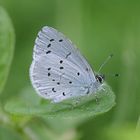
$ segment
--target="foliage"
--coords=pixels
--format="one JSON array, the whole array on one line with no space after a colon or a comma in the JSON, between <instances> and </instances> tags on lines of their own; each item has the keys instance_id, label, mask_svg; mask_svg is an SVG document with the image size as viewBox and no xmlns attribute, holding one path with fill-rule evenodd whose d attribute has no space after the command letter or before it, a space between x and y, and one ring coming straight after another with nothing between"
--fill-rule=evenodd
<instances>
[{"instance_id":1,"label":"foliage","mask_svg":"<svg viewBox=\"0 0 140 140\"><path fill-rule=\"evenodd\" d=\"M52 103L48 102L45 100L42 101L35 93L31 92L27 92L27 89L26 92L28 93L23 92L20 97L7 102L6 107L5 105L5 110L10 113L17 115L40 115L38 116L44 115L49 118L50 117L55 117L69 119L78 118L76 119L84 118L95 117L95 116L103 113L108 111L109 110L114 106L115 102L115 96L113 92L111 91L110 87L105 84L104 86L105 92L105 94L103 90L98 93L99 103L93 98L90 97L92 96L87 97L83 97L79 98L80 102L79 101L78 105L75 104L77 99L75 100L71 100L60 103ZM85 101L88 97L90 100Z\"/></svg>"},{"instance_id":2,"label":"foliage","mask_svg":"<svg viewBox=\"0 0 140 140\"><path fill-rule=\"evenodd\" d=\"M11 66L11 61L13 56L14 44L15 43L14 40L15 39L13 27L10 19L7 14L1 6L0 9L0 94L2 91L7 78L9 72L10 64Z\"/></svg>"},{"instance_id":3,"label":"foliage","mask_svg":"<svg viewBox=\"0 0 140 140\"><path fill-rule=\"evenodd\" d=\"M139 10L140 2L138 1L125 0L111 1L109 0L105 1L79 0L75 1L61 0L56 0L52 1L46 0L35 1L1 0L0 2L1 6L5 7L9 14L0 6L0 139L3 140L12 139L16 140L25 139L29 140L33 139L38 140L60 140L90 140L95 139L102 140L106 139L113 140L127 139L126 140L140 139L139 131L140 101L139 73L140 69L139 62L140 50L139 46L140 42L139 38L140 36L140 8ZM103 73L120 73L120 77L117 78L106 76L105 91L101 91L97 93L99 100L99 104L95 100L95 96L86 98L80 98L81 102L77 105L75 105L75 101L72 100L57 104L53 104L46 100L40 98L35 92L30 84L29 75L29 69L32 58L32 51L36 34L45 25L52 26L67 35L74 42L75 42L82 53L88 60L91 66L94 66L94 70L97 71L99 66L108 55L113 52L115 54L113 59L102 69ZM16 45L15 42L15 37L14 30L16 34ZM14 45L15 49L14 57L13 59ZM12 26L11 18L13 22ZM15 29L13 29L14 24Z\"/></svg>"}]
</instances>

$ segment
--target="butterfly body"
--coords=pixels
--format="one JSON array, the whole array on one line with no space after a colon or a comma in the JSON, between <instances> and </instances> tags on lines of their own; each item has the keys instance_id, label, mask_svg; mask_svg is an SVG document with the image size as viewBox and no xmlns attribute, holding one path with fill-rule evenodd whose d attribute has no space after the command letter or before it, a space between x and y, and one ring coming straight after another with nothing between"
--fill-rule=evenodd
<instances>
[{"instance_id":1,"label":"butterfly body","mask_svg":"<svg viewBox=\"0 0 140 140\"><path fill-rule=\"evenodd\" d=\"M101 87L102 83L98 79L95 75L90 66L87 62L85 58L82 56L78 50L70 40L66 38L63 34L59 32L56 29L46 26L42 28L42 29L38 34L38 36L35 41L35 43L33 55L33 61L30 68L30 78L33 86L39 95L46 99L48 99L54 102L60 102L67 99L72 98L89 95L94 93Z\"/></svg>"}]
</instances>

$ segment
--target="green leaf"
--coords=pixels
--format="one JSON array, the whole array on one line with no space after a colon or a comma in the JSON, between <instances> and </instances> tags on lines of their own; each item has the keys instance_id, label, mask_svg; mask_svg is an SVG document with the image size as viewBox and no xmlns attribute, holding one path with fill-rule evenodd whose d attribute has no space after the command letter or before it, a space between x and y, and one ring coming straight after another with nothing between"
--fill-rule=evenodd
<instances>
[{"instance_id":1,"label":"green leaf","mask_svg":"<svg viewBox=\"0 0 140 140\"><path fill-rule=\"evenodd\" d=\"M140 132L140 115L137 123L136 131L137 130L139 130Z\"/></svg>"},{"instance_id":2,"label":"green leaf","mask_svg":"<svg viewBox=\"0 0 140 140\"><path fill-rule=\"evenodd\" d=\"M0 139L3 140L22 140L21 136L14 130L8 127L0 125Z\"/></svg>"},{"instance_id":3,"label":"green leaf","mask_svg":"<svg viewBox=\"0 0 140 140\"><path fill-rule=\"evenodd\" d=\"M34 135L37 139L38 137L38 140L66 140L66 139L68 140L78 140L78 134L75 129L73 129L65 130L64 133L59 133L55 131L52 130L49 125L48 122L46 124L44 121L40 121L41 119L36 118L35 120L35 118L31 121L27 123L29 124L25 126L27 127L23 129L26 130L27 130L28 127L28 130L32 130L30 132L24 131L26 134L26 135L30 136ZM61 123L60 125L59 123L59 127L61 130L60 126L62 127ZM68 135L68 139L66 137L66 135Z\"/></svg>"},{"instance_id":4,"label":"green leaf","mask_svg":"<svg viewBox=\"0 0 140 140\"><path fill-rule=\"evenodd\" d=\"M131 122L131 124L129 123L125 124L124 126L118 127L109 127L105 129L104 128L104 133L102 135L102 139L113 140L140 140L140 135L139 131L135 131L134 126L133 126Z\"/></svg>"},{"instance_id":5,"label":"green leaf","mask_svg":"<svg viewBox=\"0 0 140 140\"><path fill-rule=\"evenodd\" d=\"M5 108L6 111L15 115L38 115L47 118L71 118L69 119L77 118L81 118L94 117L98 115L106 112L110 110L115 104L115 96L110 87L106 84L104 84L103 87L106 90L100 90L97 94L98 100L98 104L95 100L95 96L85 96L80 98L80 101L77 106L75 103L77 99L75 100L67 100L67 101L55 104L50 102L46 100L39 100L41 99L37 94L30 90L26 90L26 92L29 91L28 93L23 92L20 97L11 100L6 103Z\"/></svg>"},{"instance_id":6,"label":"green leaf","mask_svg":"<svg viewBox=\"0 0 140 140\"><path fill-rule=\"evenodd\" d=\"M6 80L7 79L10 67L13 56L15 40L14 30L11 22L10 18L6 12L1 6L0 8L0 93L1 93L4 87Z\"/></svg>"}]
</instances>

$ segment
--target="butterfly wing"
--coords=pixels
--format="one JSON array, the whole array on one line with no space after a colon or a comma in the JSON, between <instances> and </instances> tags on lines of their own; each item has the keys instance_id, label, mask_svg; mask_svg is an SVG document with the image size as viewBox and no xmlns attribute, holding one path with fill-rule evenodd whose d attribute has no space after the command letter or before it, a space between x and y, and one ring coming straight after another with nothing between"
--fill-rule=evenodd
<instances>
[{"instance_id":1,"label":"butterfly wing","mask_svg":"<svg viewBox=\"0 0 140 140\"><path fill-rule=\"evenodd\" d=\"M33 57L33 61L30 70L30 75L32 83L38 94L47 99L50 99L55 102L59 102L65 99L66 99L78 96L84 96L87 92L88 94L88 88L91 84L92 83L96 81L96 80L91 68L85 59L76 48L69 39L66 38L63 34L52 28L47 26L42 28L42 29L38 34L38 36L35 42Z\"/></svg>"}]
</instances>

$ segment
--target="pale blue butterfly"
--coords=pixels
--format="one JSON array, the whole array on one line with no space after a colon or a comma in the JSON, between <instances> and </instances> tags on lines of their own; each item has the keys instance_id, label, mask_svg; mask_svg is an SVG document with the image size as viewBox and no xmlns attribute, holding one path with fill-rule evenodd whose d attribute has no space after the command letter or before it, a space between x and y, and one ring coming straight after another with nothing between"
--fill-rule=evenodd
<instances>
[{"instance_id":1,"label":"pale blue butterfly","mask_svg":"<svg viewBox=\"0 0 140 140\"><path fill-rule=\"evenodd\" d=\"M97 90L101 89L103 82L104 77L102 75L96 74L93 72L90 66L85 59L71 41L65 37L62 33L59 32L55 29L51 27L46 26L42 28L42 29L38 34L37 39L36 37L33 55L33 60L30 69L30 78L33 86L38 94L42 97L56 103L67 99L80 97L83 96L87 96L93 94L95 94Z\"/></svg>"}]
</instances>

